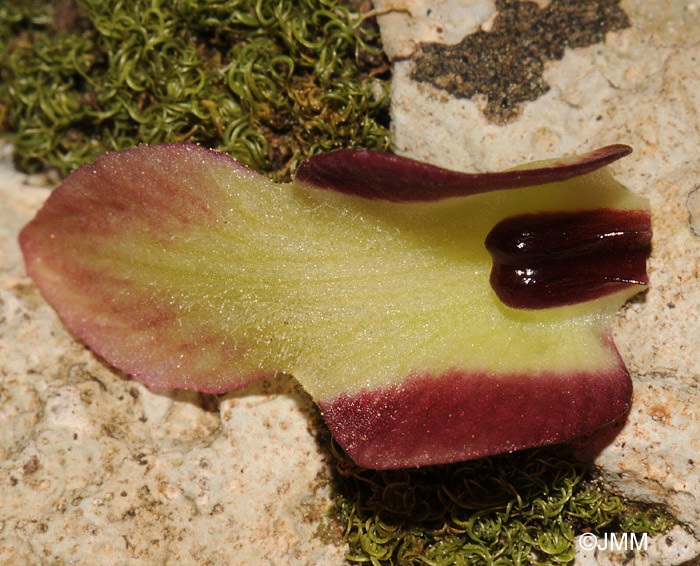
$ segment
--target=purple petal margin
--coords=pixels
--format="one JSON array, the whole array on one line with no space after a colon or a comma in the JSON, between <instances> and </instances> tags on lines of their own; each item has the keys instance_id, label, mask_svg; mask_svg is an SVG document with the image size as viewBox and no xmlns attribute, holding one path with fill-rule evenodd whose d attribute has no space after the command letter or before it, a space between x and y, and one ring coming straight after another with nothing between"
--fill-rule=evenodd
<instances>
[{"instance_id":1,"label":"purple petal margin","mask_svg":"<svg viewBox=\"0 0 700 566\"><path fill-rule=\"evenodd\" d=\"M616 143L581 155L573 162L560 161L541 168L483 173L464 173L446 169L397 155L382 152L361 150L340 150L312 157L301 164L295 176L295 180L304 184L370 199L397 202L429 202L454 197L462 197L496 190L513 189L564 181L599 169L631 153L632 147Z\"/></svg>"}]
</instances>

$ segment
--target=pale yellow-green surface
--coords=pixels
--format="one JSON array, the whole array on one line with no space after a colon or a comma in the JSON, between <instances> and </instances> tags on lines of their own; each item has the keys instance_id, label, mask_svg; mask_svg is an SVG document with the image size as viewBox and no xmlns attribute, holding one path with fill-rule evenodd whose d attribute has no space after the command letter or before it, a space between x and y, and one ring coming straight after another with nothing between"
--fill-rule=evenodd
<instances>
[{"instance_id":1,"label":"pale yellow-green surface","mask_svg":"<svg viewBox=\"0 0 700 566\"><path fill-rule=\"evenodd\" d=\"M70 247L72 253L110 277L125 277L136 284L128 293L145 291L153 300L176 308L180 318L179 328L205 329L219 340L232 342L243 354L234 361L233 372L243 377L260 371L292 373L316 399L328 399L338 394L395 383L413 373L439 373L455 368L486 372L605 371L618 362L601 338L609 317L638 287L598 300L569 307L530 311L516 310L503 306L488 283L492 260L484 246L485 237L497 222L512 215L544 211L583 210L602 207L628 209L647 207L645 201L622 188L605 169L566 182L420 204L400 204L374 201L296 185L276 185L258 177L234 174L223 164L209 169L209 211L214 215L177 233L131 230L122 238L95 236Z\"/></svg>"}]
</instances>

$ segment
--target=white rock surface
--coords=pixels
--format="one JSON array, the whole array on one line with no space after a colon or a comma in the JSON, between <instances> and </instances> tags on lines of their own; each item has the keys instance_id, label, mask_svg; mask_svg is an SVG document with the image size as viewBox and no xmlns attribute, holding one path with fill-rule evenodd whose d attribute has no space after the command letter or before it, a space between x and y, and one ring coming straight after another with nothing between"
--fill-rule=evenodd
<instances>
[{"instance_id":1,"label":"white rock surface","mask_svg":"<svg viewBox=\"0 0 700 566\"><path fill-rule=\"evenodd\" d=\"M700 4L677 0L662 3L628 0L621 4L631 20L631 28L608 34L606 43L568 51L562 60L547 63L544 78L552 88L540 99L524 104L519 118L506 125L489 124L482 113L483 100L457 99L429 84L410 80L411 60L398 61L394 67L392 115L395 147L399 153L454 169L469 171L498 170L527 161L580 152L612 143L626 143L634 147L634 154L611 167L620 182L651 199L654 234L653 251L648 263L650 289L627 305L618 318L616 341L636 384L633 407L626 421L580 445L581 453L595 459L608 483L634 499L662 503L698 537L673 538L672 547L659 564L676 564L700 555L700 331L700 196L700 75ZM396 53L405 58L419 40L435 41L434 26L443 26L444 12L432 21L414 1L410 12L421 17L412 30L433 30L411 37L411 44L396 43L388 15L381 21L382 31ZM483 22L488 10L475 1L469 21ZM449 5L436 0L423 5Z\"/></svg>"},{"instance_id":2,"label":"white rock surface","mask_svg":"<svg viewBox=\"0 0 700 566\"><path fill-rule=\"evenodd\" d=\"M465 36L476 31L496 13L495 3L490 0L374 0L375 11L380 15L378 20L380 24L385 52L392 61L410 56L416 48L419 42L437 42L447 44L459 43Z\"/></svg>"},{"instance_id":3,"label":"white rock surface","mask_svg":"<svg viewBox=\"0 0 700 566\"><path fill-rule=\"evenodd\" d=\"M14 172L6 151L0 163L0 497L0 565L44 565L263 565L342 564L345 547L328 541L341 538L335 533L324 533L325 517L330 503L327 479L330 469L308 423L315 414L312 403L292 378L269 380L221 397L150 390L105 366L69 334L26 275L17 243L18 232L48 196L48 189L32 186L32 180Z\"/></svg>"},{"instance_id":4,"label":"white rock surface","mask_svg":"<svg viewBox=\"0 0 700 566\"><path fill-rule=\"evenodd\" d=\"M645 544L642 536L626 539L619 533L615 539L603 536L592 539L594 544L582 544L583 537L577 538L576 557L572 566L664 566L689 564L700 553L700 542L679 525L666 534L653 538L648 538Z\"/></svg>"}]
</instances>

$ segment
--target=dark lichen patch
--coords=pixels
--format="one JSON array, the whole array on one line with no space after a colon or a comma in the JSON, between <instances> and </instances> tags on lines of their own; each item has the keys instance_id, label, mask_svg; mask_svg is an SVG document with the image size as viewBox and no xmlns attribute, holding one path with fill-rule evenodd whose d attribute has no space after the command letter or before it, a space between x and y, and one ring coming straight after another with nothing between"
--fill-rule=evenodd
<instances>
[{"instance_id":1,"label":"dark lichen patch","mask_svg":"<svg viewBox=\"0 0 700 566\"><path fill-rule=\"evenodd\" d=\"M546 61L562 59L566 48L577 48L604 42L606 33L630 26L628 17L619 5L620 0L553 0L546 8L540 9L535 2L512 0L497 0L498 13L489 32L481 30L469 35L457 45L423 44L413 57L414 67L411 77L417 81L428 82L460 98L471 98L479 93L488 97L484 112L489 121L500 123L508 122L518 116L520 103L536 99L548 91L549 87L543 78Z\"/></svg>"},{"instance_id":2,"label":"dark lichen patch","mask_svg":"<svg viewBox=\"0 0 700 566\"><path fill-rule=\"evenodd\" d=\"M40 463L38 458L36 455L32 455L28 461L23 465L23 473L26 477L26 475L31 475L38 471L40 467Z\"/></svg>"}]
</instances>

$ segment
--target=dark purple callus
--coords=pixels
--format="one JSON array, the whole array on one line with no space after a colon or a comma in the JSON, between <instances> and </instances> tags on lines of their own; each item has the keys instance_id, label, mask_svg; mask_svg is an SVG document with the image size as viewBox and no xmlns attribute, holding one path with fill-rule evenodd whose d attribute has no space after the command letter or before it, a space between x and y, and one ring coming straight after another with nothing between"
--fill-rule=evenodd
<instances>
[{"instance_id":1,"label":"dark purple callus","mask_svg":"<svg viewBox=\"0 0 700 566\"><path fill-rule=\"evenodd\" d=\"M514 308L527 309L540 309L584 302L619 291L628 286L647 283L646 262L651 240L651 223L648 211L602 209L592 211L548 213L511 217L497 224L487 236L485 244L493 259L490 281L494 290L503 303Z\"/></svg>"}]
</instances>

